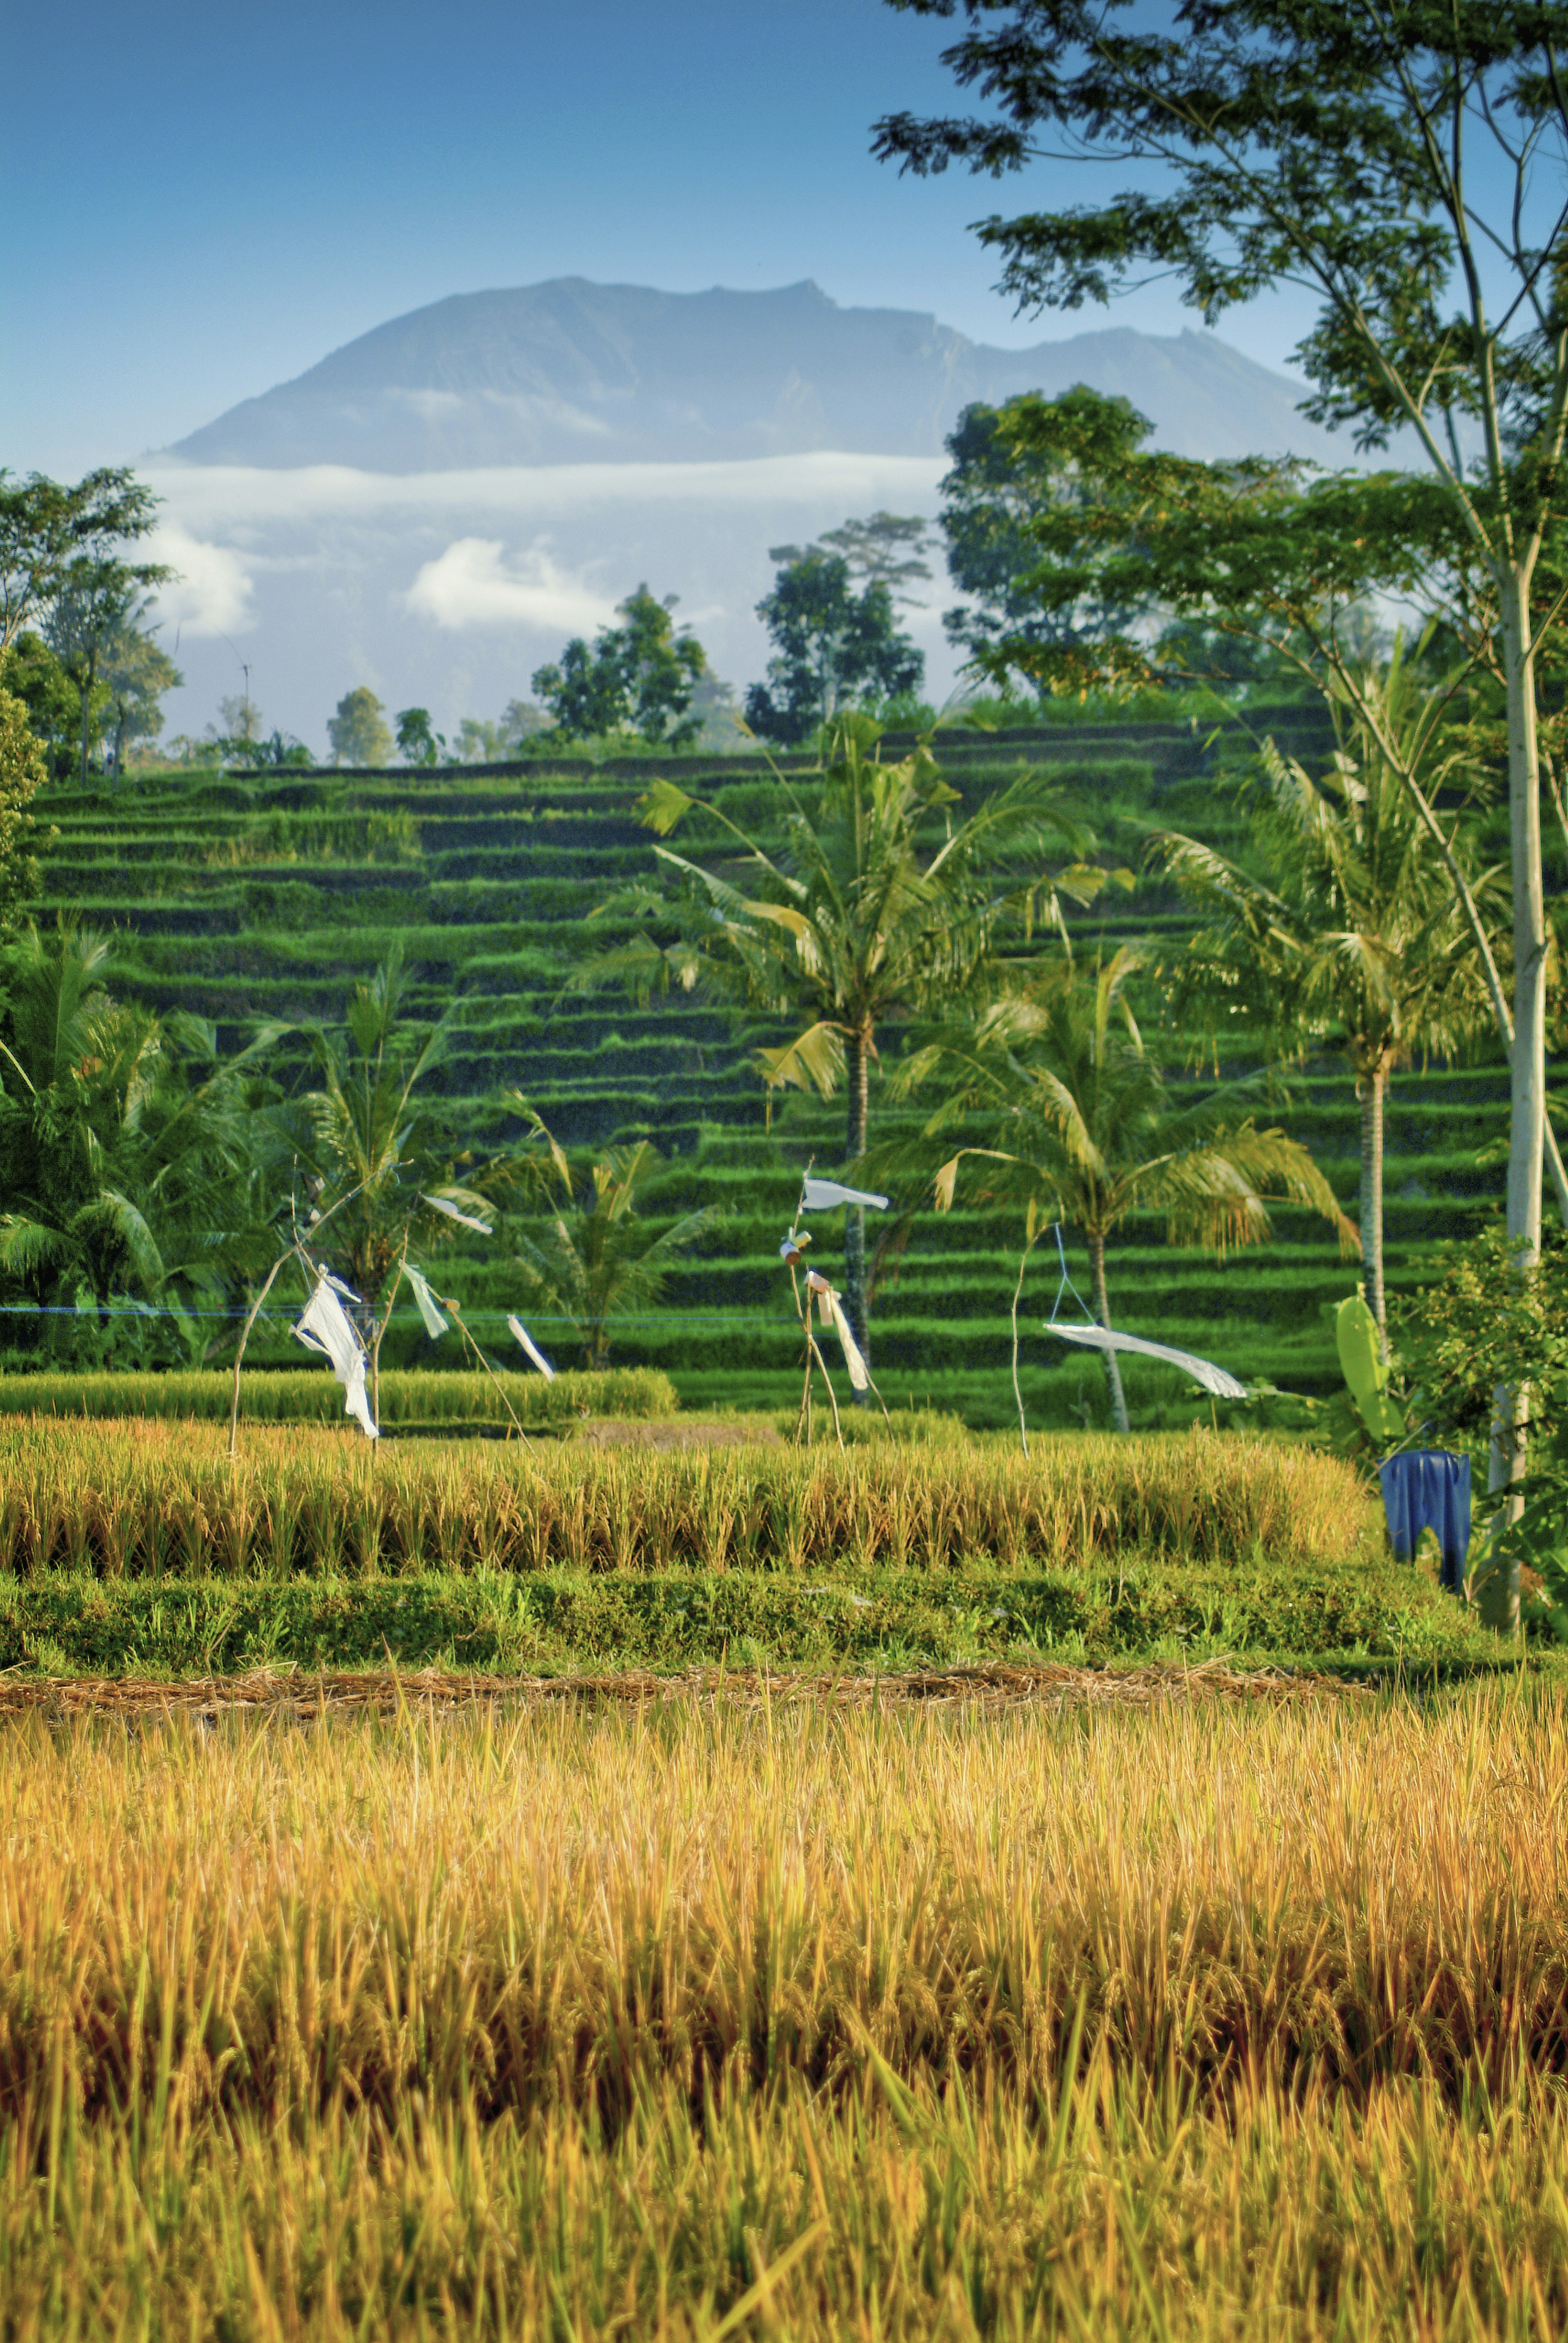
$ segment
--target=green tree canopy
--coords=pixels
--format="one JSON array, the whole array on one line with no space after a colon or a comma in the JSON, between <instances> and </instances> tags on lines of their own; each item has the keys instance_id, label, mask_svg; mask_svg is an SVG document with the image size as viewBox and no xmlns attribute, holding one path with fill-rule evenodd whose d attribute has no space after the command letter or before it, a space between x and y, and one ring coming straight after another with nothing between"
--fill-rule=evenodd
<instances>
[{"instance_id":1,"label":"green tree canopy","mask_svg":"<svg viewBox=\"0 0 1568 2343\"><path fill-rule=\"evenodd\" d=\"M228 749L243 753L258 744L264 737L266 729L264 714L247 691L220 698L218 722L210 731L214 740Z\"/></svg>"},{"instance_id":2,"label":"green tree canopy","mask_svg":"<svg viewBox=\"0 0 1568 2343\"><path fill-rule=\"evenodd\" d=\"M421 707L412 707L398 712L396 718L396 744L398 756L408 765L433 768L440 762L447 747L446 739L433 730L429 710Z\"/></svg>"},{"instance_id":3,"label":"green tree canopy","mask_svg":"<svg viewBox=\"0 0 1568 2343\"><path fill-rule=\"evenodd\" d=\"M924 657L910 638L898 630L892 590L884 578L873 578L856 593L849 560L844 554L783 547L771 549L770 558L783 561L771 591L756 606L775 646L765 683L749 686L745 699L746 720L754 731L783 746L799 745L839 711L864 698L889 699L917 689L924 675Z\"/></svg>"},{"instance_id":4,"label":"green tree canopy","mask_svg":"<svg viewBox=\"0 0 1568 2343\"><path fill-rule=\"evenodd\" d=\"M9 649L22 631L41 622L73 565L103 563L122 542L142 538L151 531L158 500L127 467L96 468L71 488L35 473L20 479L0 468L0 656Z\"/></svg>"},{"instance_id":5,"label":"green tree canopy","mask_svg":"<svg viewBox=\"0 0 1568 2343\"><path fill-rule=\"evenodd\" d=\"M815 556L843 558L852 580L860 585L879 584L886 586L895 605L919 600L908 591L911 586L930 581L933 573L925 557L930 535L930 524L923 518L897 516L882 509L864 519L851 518L807 545L769 548L769 560L786 567Z\"/></svg>"},{"instance_id":6,"label":"green tree canopy","mask_svg":"<svg viewBox=\"0 0 1568 2343\"><path fill-rule=\"evenodd\" d=\"M1313 386L1306 411L1377 449L1402 426L1418 443L1428 479L1490 589L1504 709L1511 835L1513 1001L1507 1224L1525 1275L1539 1251L1544 1139L1547 938L1540 834L1539 642L1533 585L1548 532L1568 508L1568 278L1562 262L1568 228L1568 5L1520 0L1185 0L1161 15L1075 0L965 0L967 28L944 58L983 110L964 119L890 116L878 127L878 151L921 172L959 162L995 176L1026 168L1044 152L1093 158L1097 170L1076 175L1071 204L983 220L981 240L1003 256L1001 285L1025 306L1074 308L1162 273L1211 326L1231 307L1288 285L1315 301L1316 321L1295 354ZM1500 1418L1491 1472L1503 1483L1523 1469L1513 1398ZM1516 1573L1494 1617L1517 1626ZM902 0L920 14L947 15L954 0ZM1127 166L1120 187L1103 166Z\"/></svg>"},{"instance_id":7,"label":"green tree canopy","mask_svg":"<svg viewBox=\"0 0 1568 2343\"><path fill-rule=\"evenodd\" d=\"M95 726L114 696L104 669L110 659L118 659L125 674L128 643L144 633L147 588L167 580L174 573L166 564L125 562L113 553L77 554L68 561L59 578L45 623L46 640L78 692L79 784L85 789ZM148 673L145 655L139 663L142 674Z\"/></svg>"},{"instance_id":8,"label":"green tree canopy","mask_svg":"<svg viewBox=\"0 0 1568 2343\"><path fill-rule=\"evenodd\" d=\"M707 671L706 654L689 630L677 630L673 615L678 597L654 598L645 583L617 608L622 625L601 630L591 647L580 637L568 643L558 662L535 671L530 683L562 739L594 739L622 731L678 749L694 739L700 723L688 715L698 681Z\"/></svg>"},{"instance_id":9,"label":"green tree canopy","mask_svg":"<svg viewBox=\"0 0 1568 2343\"><path fill-rule=\"evenodd\" d=\"M344 695L327 728L334 763L354 767L380 767L389 763L393 749L392 735L387 724L382 703L370 688L361 686Z\"/></svg>"},{"instance_id":10,"label":"green tree canopy","mask_svg":"<svg viewBox=\"0 0 1568 2343\"><path fill-rule=\"evenodd\" d=\"M1034 525L1043 515L1080 500L1086 491L1071 458L1050 449L1040 461L1007 429L1010 407L996 408L976 401L966 407L945 443L953 466L941 483L940 528L946 547L948 569L957 588L970 598L942 614L947 638L976 659L1002 643L1017 648L1001 671L1015 666L1040 688L1046 677L1030 669L1022 654L1025 647L1058 649L1121 633L1146 605L1107 601L1097 587L1073 603L1041 597L1030 580L1041 557ZM1138 418L1129 401L1113 400L1109 405L1126 413L1130 428Z\"/></svg>"},{"instance_id":11,"label":"green tree canopy","mask_svg":"<svg viewBox=\"0 0 1568 2343\"><path fill-rule=\"evenodd\" d=\"M74 757L73 745L79 723L79 693L64 667L40 636L29 629L18 634L0 659L0 686L24 705L28 725L44 751L49 774L62 778L70 770Z\"/></svg>"},{"instance_id":12,"label":"green tree canopy","mask_svg":"<svg viewBox=\"0 0 1568 2343\"><path fill-rule=\"evenodd\" d=\"M110 938L65 921L47 932L28 921L0 960L5 1031L0 1058L0 1266L45 1312L45 1342L51 1351L69 1339L69 1324L55 1314L74 1305L99 1322L94 1339L113 1350L121 1305L154 1304L154 1316L136 1325L137 1347L156 1359L197 1358L224 1339L191 1314L236 1292L237 1279L266 1247L277 1191L263 1061L276 1036L266 1028L236 1058L222 1059L212 1026L183 1013L162 1017L108 990L117 968Z\"/></svg>"},{"instance_id":13,"label":"green tree canopy","mask_svg":"<svg viewBox=\"0 0 1568 2343\"><path fill-rule=\"evenodd\" d=\"M110 757L116 778L122 773L126 745L156 739L164 722L160 703L164 694L185 681L167 652L154 639L155 630L141 624L143 613L135 613L106 640L100 658L100 675L106 696L106 727L111 738Z\"/></svg>"},{"instance_id":14,"label":"green tree canopy","mask_svg":"<svg viewBox=\"0 0 1568 2343\"><path fill-rule=\"evenodd\" d=\"M38 834L37 821L28 808L47 776L43 748L31 729L27 707L10 691L0 687L0 936L13 930L25 906L37 896L39 882L38 866L33 849Z\"/></svg>"}]
</instances>

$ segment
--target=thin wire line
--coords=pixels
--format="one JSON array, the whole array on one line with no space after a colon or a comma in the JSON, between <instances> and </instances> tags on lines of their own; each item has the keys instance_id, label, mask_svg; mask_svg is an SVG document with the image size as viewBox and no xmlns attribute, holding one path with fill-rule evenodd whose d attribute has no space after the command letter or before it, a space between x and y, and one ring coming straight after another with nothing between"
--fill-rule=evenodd
<instances>
[{"instance_id":1,"label":"thin wire line","mask_svg":"<svg viewBox=\"0 0 1568 2343\"><path fill-rule=\"evenodd\" d=\"M1070 1292L1091 1325L1099 1323L1071 1282L1065 1257L1060 1222L1051 1223L1058 1248L1061 1274L1049 1324L1055 1325L1064 1291Z\"/></svg>"},{"instance_id":2,"label":"thin wire line","mask_svg":"<svg viewBox=\"0 0 1568 2343\"><path fill-rule=\"evenodd\" d=\"M247 1312L239 1309L176 1309L161 1305L127 1305L111 1303L80 1310L75 1305L0 1305L0 1315L31 1318L45 1315L63 1315L95 1322L103 1317L135 1321L161 1317L242 1321ZM793 1327L796 1320L742 1317L731 1314L699 1315L674 1310L660 1315L616 1316L612 1322L621 1326L706 1325L740 1329L770 1327L780 1323ZM464 1312L469 1320L490 1318L504 1323L508 1312L499 1307L484 1306ZM536 1325L574 1326L579 1322L563 1315L531 1313L529 1322ZM417 1308L393 1312L393 1323L422 1323ZM277 1313L265 1311L257 1323L276 1325L295 1312L291 1310Z\"/></svg>"}]
</instances>

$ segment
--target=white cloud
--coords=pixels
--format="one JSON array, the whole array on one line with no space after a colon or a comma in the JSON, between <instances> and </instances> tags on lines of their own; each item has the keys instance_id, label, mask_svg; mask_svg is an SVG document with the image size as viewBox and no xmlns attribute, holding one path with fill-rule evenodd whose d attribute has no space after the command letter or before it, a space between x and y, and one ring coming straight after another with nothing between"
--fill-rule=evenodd
<instances>
[{"instance_id":1,"label":"white cloud","mask_svg":"<svg viewBox=\"0 0 1568 2343\"><path fill-rule=\"evenodd\" d=\"M166 628L175 626L193 636L231 635L253 628L256 622L251 605L252 580L239 555L231 548L196 538L176 521L162 524L150 540L152 558L171 566L179 574L158 590L156 599L159 618Z\"/></svg>"},{"instance_id":2,"label":"white cloud","mask_svg":"<svg viewBox=\"0 0 1568 2343\"><path fill-rule=\"evenodd\" d=\"M180 465L148 465L144 475L173 512L193 528L380 515L499 514L537 516L643 503L693 508L800 506L842 514L882 507L898 511L931 510L950 459L819 452L711 463L610 462L393 474L331 465L281 468Z\"/></svg>"},{"instance_id":3,"label":"white cloud","mask_svg":"<svg viewBox=\"0 0 1568 2343\"><path fill-rule=\"evenodd\" d=\"M448 630L506 625L581 632L609 623L615 615L613 601L559 570L544 546L534 546L517 567L507 567L500 540L467 537L453 541L439 557L422 565L407 597L407 608Z\"/></svg>"}]
</instances>

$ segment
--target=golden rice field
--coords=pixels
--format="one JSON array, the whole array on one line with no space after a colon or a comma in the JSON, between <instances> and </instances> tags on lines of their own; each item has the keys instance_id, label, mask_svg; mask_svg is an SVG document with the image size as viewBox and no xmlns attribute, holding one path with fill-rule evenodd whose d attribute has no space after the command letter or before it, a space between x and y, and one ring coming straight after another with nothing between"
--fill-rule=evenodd
<instances>
[{"instance_id":1,"label":"golden rice field","mask_svg":"<svg viewBox=\"0 0 1568 2343\"><path fill-rule=\"evenodd\" d=\"M1556 2337L1568 2322L1568 1710L1559 1694L1517 1688L1429 1705L1345 1694L1268 1707L1212 1698L1116 1710L558 1709L297 1723L11 1722L0 1731L0 2333L199 2337L1370 2338Z\"/></svg>"},{"instance_id":2,"label":"golden rice field","mask_svg":"<svg viewBox=\"0 0 1568 2343\"><path fill-rule=\"evenodd\" d=\"M354 1574L407 1571L799 1570L825 1564L941 1570L969 1558L1048 1567L1139 1551L1231 1560L1258 1550L1278 1565L1347 1561L1372 1516L1365 1483L1342 1460L1242 1435L1067 1436L1038 1441L1029 1460L1005 1447L739 1448L658 1454L563 1445L417 1441L371 1448L354 1431L304 1424L246 1426L232 1460L225 1426L168 1421L68 1421L0 1416L0 1570L28 1575L48 1567L101 1576Z\"/></svg>"}]
</instances>

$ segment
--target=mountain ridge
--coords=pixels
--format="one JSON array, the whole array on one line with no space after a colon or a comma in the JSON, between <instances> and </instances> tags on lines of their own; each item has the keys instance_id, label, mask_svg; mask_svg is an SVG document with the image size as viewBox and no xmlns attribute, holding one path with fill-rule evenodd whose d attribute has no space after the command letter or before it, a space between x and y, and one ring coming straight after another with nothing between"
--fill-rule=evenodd
<instances>
[{"instance_id":1,"label":"mountain ridge","mask_svg":"<svg viewBox=\"0 0 1568 2343\"><path fill-rule=\"evenodd\" d=\"M1290 453L1343 462L1347 450L1295 411L1300 387L1205 332L1160 337L1114 327L1011 350L972 341L927 312L839 306L812 280L749 294L719 287L694 295L558 277L535 286L449 296L369 329L293 379L239 404L163 452L185 463L286 468L329 463L394 474L578 462L719 461L833 450L879 455L937 456L964 405L1039 388L1050 396L1077 383L1131 397L1155 426L1155 444L1191 457Z\"/></svg>"}]
</instances>

